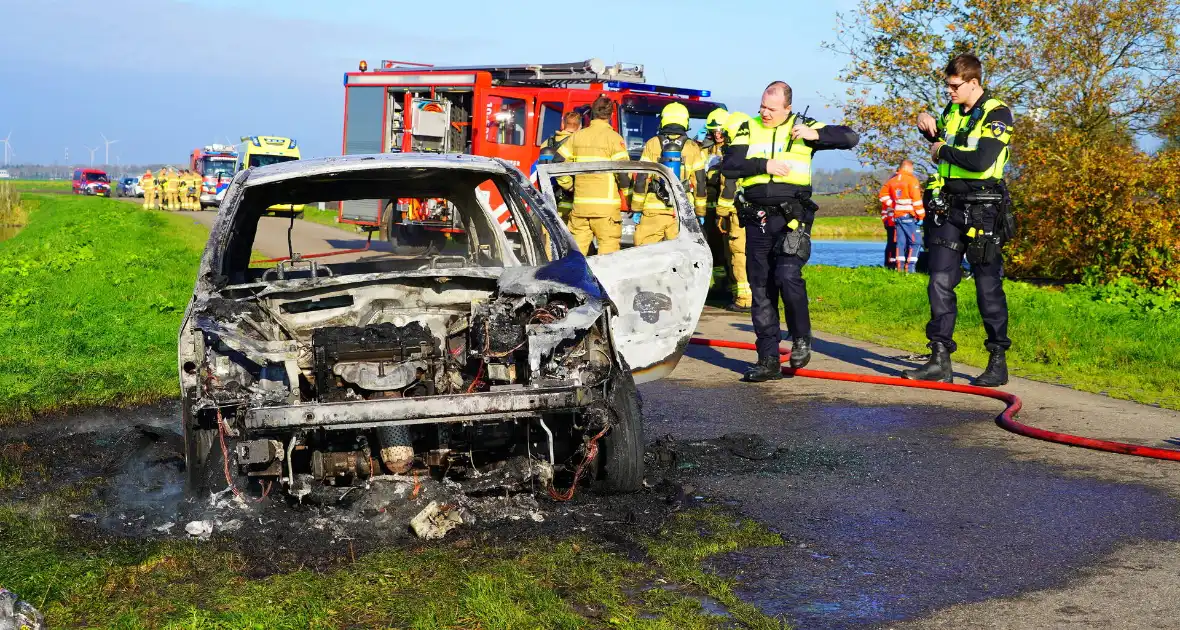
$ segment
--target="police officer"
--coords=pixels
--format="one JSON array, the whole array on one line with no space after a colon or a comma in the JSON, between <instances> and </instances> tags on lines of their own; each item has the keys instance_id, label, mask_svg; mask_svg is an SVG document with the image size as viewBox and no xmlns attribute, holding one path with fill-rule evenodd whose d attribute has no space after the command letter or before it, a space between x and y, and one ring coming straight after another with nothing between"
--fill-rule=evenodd
<instances>
[{"instance_id":1,"label":"police officer","mask_svg":"<svg viewBox=\"0 0 1180 630\"><path fill-rule=\"evenodd\" d=\"M565 176L558 178L559 186L573 192L573 206L567 224L581 252L587 254L592 241L597 241L597 253L608 254L619 250L622 231L621 212L627 210L627 198L630 194L630 177L625 173L586 173L575 177ZM615 102L603 94L591 104L591 121L589 125L573 134L558 150L555 162L629 161L625 140L612 128L610 122L615 112Z\"/></svg>"},{"instance_id":2,"label":"police officer","mask_svg":"<svg viewBox=\"0 0 1180 630\"><path fill-rule=\"evenodd\" d=\"M763 92L759 117L739 126L732 140L733 146L723 161L723 175L740 179L744 199L738 207L739 218L746 232L747 268L753 299L751 316L757 339L758 362L745 374L745 380L755 382L781 378L778 349L781 332L777 304L780 293L785 307L787 325L793 341L790 365L794 368L804 367L810 360L811 331L805 282L800 271L810 256L810 230L817 207L811 200L811 161L814 150L850 149L858 143L860 137L847 126L829 125L792 113L792 89L783 81L774 81Z\"/></svg>"},{"instance_id":3,"label":"police officer","mask_svg":"<svg viewBox=\"0 0 1180 630\"><path fill-rule=\"evenodd\" d=\"M542 142L538 159L533 168L534 174L537 166L552 163L555 158L560 147L576 132L582 128L582 117L578 112L570 111L563 116L562 127L553 135ZM557 201L559 213L563 221L567 221L573 206L573 199L571 194L560 186L554 186L553 190Z\"/></svg>"},{"instance_id":4,"label":"police officer","mask_svg":"<svg viewBox=\"0 0 1180 630\"><path fill-rule=\"evenodd\" d=\"M705 158L700 146L687 135L690 117L687 108L681 103L673 102L666 105L661 112L659 132L645 143L640 161L658 163L668 167L683 184L693 202L698 221L703 224L706 206ZM640 173L636 176L631 203L632 212L643 214L635 230L634 239L637 246L675 239L679 233L679 219L669 197L670 191L656 178Z\"/></svg>"},{"instance_id":5,"label":"police officer","mask_svg":"<svg viewBox=\"0 0 1180 630\"><path fill-rule=\"evenodd\" d=\"M978 386L995 387L1008 381L1005 353L1012 343L1007 335L1008 311L1003 287L1001 245L1012 236L1014 229L1003 172L1008 156L1014 117L1008 106L982 88L982 66L977 56L963 53L950 61L943 72L951 100L938 119L925 112L917 120L920 133L931 143L931 158L939 166L931 196L934 214L929 239L929 295L931 317L926 330L932 357L920 368L903 372L904 378L952 383L951 353L957 349L953 337L957 308L955 289L964 274L960 263L965 256L973 269L978 307L987 336L985 345L990 355L986 370L971 383Z\"/></svg>"}]
</instances>

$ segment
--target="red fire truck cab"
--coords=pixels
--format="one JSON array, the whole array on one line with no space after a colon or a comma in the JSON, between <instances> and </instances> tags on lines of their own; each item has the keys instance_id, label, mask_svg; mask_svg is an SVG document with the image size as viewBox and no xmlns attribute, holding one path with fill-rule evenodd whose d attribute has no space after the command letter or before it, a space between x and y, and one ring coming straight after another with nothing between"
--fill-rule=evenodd
<instances>
[{"instance_id":1,"label":"red fire truck cab","mask_svg":"<svg viewBox=\"0 0 1180 630\"><path fill-rule=\"evenodd\" d=\"M705 100L711 92L646 84L642 65L606 65L597 59L577 63L447 67L382 60L379 68L368 72L364 61L360 71L344 74L345 112L343 135L343 155L395 152L463 153L502 158L528 174L538 157L542 142L560 129L564 112L582 112L584 125L589 123L589 105L601 94L618 103L612 124L624 137L631 157L638 160L645 142L657 133L661 108L673 101L685 104L694 120L702 122L720 103ZM388 200L342 201L339 211L340 222L389 229L391 241L397 239L397 224L440 233L452 228L444 205L432 208L421 200ZM493 189L489 201L494 209L500 204ZM409 236L401 230L403 241Z\"/></svg>"}]
</instances>

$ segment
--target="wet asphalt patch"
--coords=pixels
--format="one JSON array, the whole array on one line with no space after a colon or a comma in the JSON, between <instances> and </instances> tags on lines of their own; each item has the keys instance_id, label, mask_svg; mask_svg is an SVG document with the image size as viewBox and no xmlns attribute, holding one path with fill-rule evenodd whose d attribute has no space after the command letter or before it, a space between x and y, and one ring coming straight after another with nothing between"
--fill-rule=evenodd
<instances>
[{"instance_id":1,"label":"wet asphalt patch","mask_svg":"<svg viewBox=\"0 0 1180 630\"><path fill-rule=\"evenodd\" d=\"M1054 466L1014 461L997 449L956 446L952 429L967 423L991 423L994 411L983 405L977 413L922 405L866 407L839 401L789 396L790 380L756 386L696 389L671 379L643 386L647 431L679 438L678 464L691 472L701 449L691 444L718 442L740 452L740 442L722 436L747 433L760 436L783 455L811 453L814 465L790 467L777 462L768 469L751 472L736 454L730 471L706 451L701 475L684 478L700 497L733 506L787 538L786 547L748 550L710 562L719 573L739 576L739 594L771 615L783 615L801 628L869 627L919 617L943 607L1058 586L1123 543L1142 540L1180 541L1177 501L1145 487L1097 481Z\"/></svg>"}]
</instances>

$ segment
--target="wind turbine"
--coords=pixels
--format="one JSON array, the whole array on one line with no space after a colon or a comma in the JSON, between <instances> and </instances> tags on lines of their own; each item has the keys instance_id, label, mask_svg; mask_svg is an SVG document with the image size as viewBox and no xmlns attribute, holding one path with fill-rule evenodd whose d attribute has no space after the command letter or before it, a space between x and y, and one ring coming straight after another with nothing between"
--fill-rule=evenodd
<instances>
[{"instance_id":1,"label":"wind turbine","mask_svg":"<svg viewBox=\"0 0 1180 630\"><path fill-rule=\"evenodd\" d=\"M105 135L100 132L100 136L103 138L105 145L105 154L104 165L109 166L109 148L111 144L118 142L118 140L108 140Z\"/></svg>"},{"instance_id":2,"label":"wind turbine","mask_svg":"<svg viewBox=\"0 0 1180 630\"><path fill-rule=\"evenodd\" d=\"M84 146L90 153L90 166L93 167L94 165L94 158L95 154L99 147L91 147L84 145Z\"/></svg>"},{"instance_id":3,"label":"wind turbine","mask_svg":"<svg viewBox=\"0 0 1180 630\"><path fill-rule=\"evenodd\" d=\"M7 167L9 163L10 153L14 154L15 152L11 150L10 141L11 133L11 129L7 136L2 140L0 140L4 145L4 165Z\"/></svg>"}]
</instances>

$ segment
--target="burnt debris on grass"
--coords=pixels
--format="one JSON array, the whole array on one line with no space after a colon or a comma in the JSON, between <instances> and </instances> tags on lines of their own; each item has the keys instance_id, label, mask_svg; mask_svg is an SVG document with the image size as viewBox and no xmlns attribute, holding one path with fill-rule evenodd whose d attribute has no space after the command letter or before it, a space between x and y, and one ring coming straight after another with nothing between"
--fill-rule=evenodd
<instances>
[{"instance_id":1,"label":"burnt debris on grass","mask_svg":"<svg viewBox=\"0 0 1180 630\"><path fill-rule=\"evenodd\" d=\"M38 596L32 602L56 625L109 623L115 614L145 625L164 625L198 609L202 621L240 624L269 615L272 627L347 620L444 627L461 619L513 614L518 623L555 627L781 627L781 621L767 617L735 596L731 579L701 569L703 558L755 546L782 545L782 539L758 524L709 505L688 483L693 475L785 471L806 459L820 471L843 465L841 455L777 448L754 436L740 435L689 444L660 439L647 451L647 487L635 494L603 496L586 486L567 502L552 501L527 462L511 460L459 479L384 474L347 487L321 486L299 499L276 492L263 499L257 485L190 498L184 491L183 444L175 423L175 404L26 425L9 433L0 447L19 455L20 476L0 490L0 565L0 585ZM380 618L365 601L382 584L415 602L438 601L417 611L382 599ZM417 538L410 525L417 517L454 528L427 542ZM290 602L291 589L308 591L306 600Z\"/></svg>"}]
</instances>

